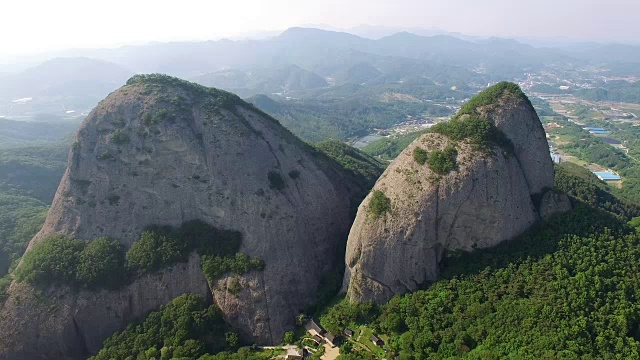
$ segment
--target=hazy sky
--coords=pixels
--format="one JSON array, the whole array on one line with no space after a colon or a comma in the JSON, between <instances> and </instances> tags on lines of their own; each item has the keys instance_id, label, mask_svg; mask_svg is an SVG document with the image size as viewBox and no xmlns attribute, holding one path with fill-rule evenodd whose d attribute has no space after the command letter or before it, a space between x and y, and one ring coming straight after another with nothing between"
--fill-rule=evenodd
<instances>
[{"instance_id":1,"label":"hazy sky","mask_svg":"<svg viewBox=\"0 0 640 360\"><path fill-rule=\"evenodd\" d=\"M347 28L363 24L391 26L436 28L473 35L491 35L507 37L559 37L608 41L640 42L640 27L637 20L640 15L640 0L221 0L0 0L0 54L32 53L61 48L114 46L129 43L155 41L211 39L259 31L284 29L305 24L325 24L341 28Z\"/></svg>"}]
</instances>

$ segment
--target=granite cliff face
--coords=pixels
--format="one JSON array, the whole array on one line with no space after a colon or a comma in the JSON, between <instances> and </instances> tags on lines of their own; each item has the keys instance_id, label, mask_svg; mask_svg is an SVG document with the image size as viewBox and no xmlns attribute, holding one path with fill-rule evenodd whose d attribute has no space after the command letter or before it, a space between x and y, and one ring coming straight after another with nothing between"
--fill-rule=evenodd
<instances>
[{"instance_id":1,"label":"granite cliff face","mask_svg":"<svg viewBox=\"0 0 640 360\"><path fill-rule=\"evenodd\" d=\"M351 221L349 212L352 195L362 191L357 182L332 161L297 139L273 119L231 94L163 76L137 76L100 103L82 125L70 155L68 168L62 180L43 228L30 243L30 248L51 233L61 233L86 241L105 236L119 241L127 248L139 238L141 232L150 225L179 226L189 220L201 220L217 228L239 231L242 235L241 252L262 258L266 265L264 271L248 273L241 277L242 290L233 296L221 290L228 278L208 284L200 269L198 256L193 254L188 264L180 264L140 278L128 286L112 291L76 291L63 287L37 290L26 284L13 282L0 312L0 359L39 358L81 358L98 351L104 338L183 293L207 294L221 309L225 319L250 343L277 344L285 331L293 327L295 316L314 300L321 277L338 267L337 246L346 239Z\"/></svg>"},{"instance_id":2,"label":"granite cliff face","mask_svg":"<svg viewBox=\"0 0 640 360\"><path fill-rule=\"evenodd\" d=\"M377 182L374 189L361 204L347 243L346 269L343 287L351 300L384 303L395 294L414 291L423 283L437 279L441 260L446 250L472 251L477 248L491 247L517 236L541 218L570 209L568 197L553 192L554 172L543 128L531 104L514 84L500 84L480 94L462 109L456 120L463 122L473 118L488 122L505 141L501 144L494 142L481 149L470 139L452 140L446 133L426 133L416 140L395 159ZM415 155L417 147L430 155L454 148L455 167L444 174L432 170L430 164L417 162ZM377 196L388 201L384 211L372 211L381 207Z\"/></svg>"},{"instance_id":3,"label":"granite cliff face","mask_svg":"<svg viewBox=\"0 0 640 360\"><path fill-rule=\"evenodd\" d=\"M513 145L513 150L526 180L531 194L541 194L554 186L554 175L553 164L549 155L549 146L546 140L546 136L540 120L529 100L521 94L515 94L506 90L495 102L485 105L480 105L475 109L479 116L488 120L510 140Z\"/></svg>"}]
</instances>

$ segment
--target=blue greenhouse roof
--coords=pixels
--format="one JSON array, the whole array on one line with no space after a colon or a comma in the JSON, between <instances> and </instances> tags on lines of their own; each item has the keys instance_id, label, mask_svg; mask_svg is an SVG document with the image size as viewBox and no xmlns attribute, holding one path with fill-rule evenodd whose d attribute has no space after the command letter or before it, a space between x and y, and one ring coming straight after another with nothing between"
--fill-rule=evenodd
<instances>
[{"instance_id":1,"label":"blue greenhouse roof","mask_svg":"<svg viewBox=\"0 0 640 360\"><path fill-rule=\"evenodd\" d=\"M606 171L604 172L594 172L595 175L602 180L606 180L605 181L609 180L614 181L621 180L621 178L620 176L610 172Z\"/></svg>"}]
</instances>

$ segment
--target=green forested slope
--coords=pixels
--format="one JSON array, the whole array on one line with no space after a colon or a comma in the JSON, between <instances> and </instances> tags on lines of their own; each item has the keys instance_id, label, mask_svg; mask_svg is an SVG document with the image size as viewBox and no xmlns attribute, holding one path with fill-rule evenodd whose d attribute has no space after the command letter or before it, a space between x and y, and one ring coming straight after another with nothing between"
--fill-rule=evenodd
<instances>
[{"instance_id":1,"label":"green forested slope","mask_svg":"<svg viewBox=\"0 0 640 360\"><path fill-rule=\"evenodd\" d=\"M0 148L0 277L4 276L12 265L22 256L28 242L40 229L45 219L48 206L51 202L66 167L68 153L70 145L69 141L44 144L23 144L19 146ZM0 299L6 284L5 281L0 283Z\"/></svg>"},{"instance_id":2,"label":"green forested slope","mask_svg":"<svg viewBox=\"0 0 640 360\"><path fill-rule=\"evenodd\" d=\"M537 225L518 238L491 248L468 253L456 252L445 254L441 280L424 286L420 291L395 297L385 305L378 307L367 304L358 305L342 300L322 309L317 309L321 323L330 331L338 333L346 328L364 329L384 337L385 358L412 359L589 359L640 358L640 307L636 304L640 295L640 233L626 223L638 213L638 206L616 198L610 188L582 170L565 165L556 169L557 186L571 195L575 210ZM130 327L124 332L109 339L99 357L116 354L123 344L137 344L128 347L139 359L166 358L171 351L190 352L187 358L214 359L261 359L273 356L273 352L253 352L249 349L213 355L211 346L229 350L234 348L234 335L222 336L229 331L221 327L215 330L219 341L209 343L196 326L180 332L184 336L178 339L170 328L162 341L154 340L157 333L154 317L174 317L180 314L175 314L153 315L140 325ZM370 352L350 341L341 347L341 359L378 359L383 352ZM196 310L202 315L208 311L204 305ZM175 306L168 306L163 311L179 311Z\"/></svg>"},{"instance_id":3,"label":"green forested slope","mask_svg":"<svg viewBox=\"0 0 640 360\"><path fill-rule=\"evenodd\" d=\"M378 309L350 304L345 300L326 310L320 320L327 328L337 332L347 327L356 328L365 324L386 339L387 356L397 355L399 359L443 359L447 358L484 359L577 359L640 358L640 308L636 301L640 295L640 235L625 222L636 213L637 207L615 198L606 187L564 168L558 168L557 183L572 194L575 207L573 211L537 225L519 238L490 249L479 250L472 253L451 253L445 255L441 281L424 285L424 290L396 297ZM367 359L375 357L357 346L344 345L342 359Z\"/></svg>"},{"instance_id":4,"label":"green forested slope","mask_svg":"<svg viewBox=\"0 0 640 360\"><path fill-rule=\"evenodd\" d=\"M396 137L386 137L373 141L362 148L362 151L372 156L386 160L393 160L410 144L421 135L425 131L419 131Z\"/></svg>"}]
</instances>

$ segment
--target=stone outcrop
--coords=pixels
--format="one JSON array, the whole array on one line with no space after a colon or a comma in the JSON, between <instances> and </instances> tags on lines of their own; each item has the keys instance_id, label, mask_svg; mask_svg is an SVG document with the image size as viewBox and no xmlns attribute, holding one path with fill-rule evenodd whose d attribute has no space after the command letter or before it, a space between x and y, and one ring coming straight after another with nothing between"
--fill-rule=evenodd
<instances>
[{"instance_id":1,"label":"stone outcrop","mask_svg":"<svg viewBox=\"0 0 640 360\"><path fill-rule=\"evenodd\" d=\"M520 164L531 194L541 194L554 186L554 176L553 163L549 156L549 147L546 139L546 135L539 118L531 103L526 97L519 93L514 94L507 91L492 104L479 107L477 110L481 117L486 118L512 142L515 154Z\"/></svg>"},{"instance_id":2,"label":"stone outcrop","mask_svg":"<svg viewBox=\"0 0 640 360\"><path fill-rule=\"evenodd\" d=\"M150 225L179 226L186 221L198 219L218 228L238 231L243 235L241 251L251 256L261 256L266 265L263 272L251 272L239 278L244 287L232 299L217 290L228 278L209 285L202 275L197 258L143 278L122 289L96 292L56 288L41 292L23 283L13 283L0 313L0 359L81 358L98 350L105 337L184 292L205 293L220 307L226 320L250 343L274 344L279 342L284 332L293 328L296 314L314 301L322 275L335 270L341 260L335 256L347 235L351 221L349 212L352 195L362 191L357 182L332 161L297 139L276 121L232 94L161 76L135 77L99 104L82 125L70 155L68 168L62 180L43 228L30 243L29 249L51 233L63 233L86 241L105 236L119 241L127 248L138 239L141 232Z\"/></svg>"},{"instance_id":3,"label":"stone outcrop","mask_svg":"<svg viewBox=\"0 0 640 360\"><path fill-rule=\"evenodd\" d=\"M570 211L572 207L570 200L566 194L551 190L543 193L539 206L539 213L541 218L546 220L552 218L554 215L564 213Z\"/></svg>"},{"instance_id":4,"label":"stone outcrop","mask_svg":"<svg viewBox=\"0 0 640 360\"><path fill-rule=\"evenodd\" d=\"M516 237L541 218L570 209L570 204L566 195L554 193L554 172L543 128L531 104L518 90L517 94L506 90L498 94L494 102L475 109L479 115L501 131L510 142L509 146L493 144L482 150L468 140L454 141L442 134L426 133L416 140L391 163L360 207L348 239L346 255L346 268L343 287L351 300L384 303L395 294L414 291L426 282L438 279L440 261L446 251L456 250L469 251L493 246ZM428 152L441 151L453 145L457 151L455 168L443 176L433 171L428 164L419 164L414 158L414 151L418 147ZM373 212L374 192L382 192L389 200L390 208L381 214ZM472 115L462 115L457 118L463 121Z\"/></svg>"}]
</instances>

